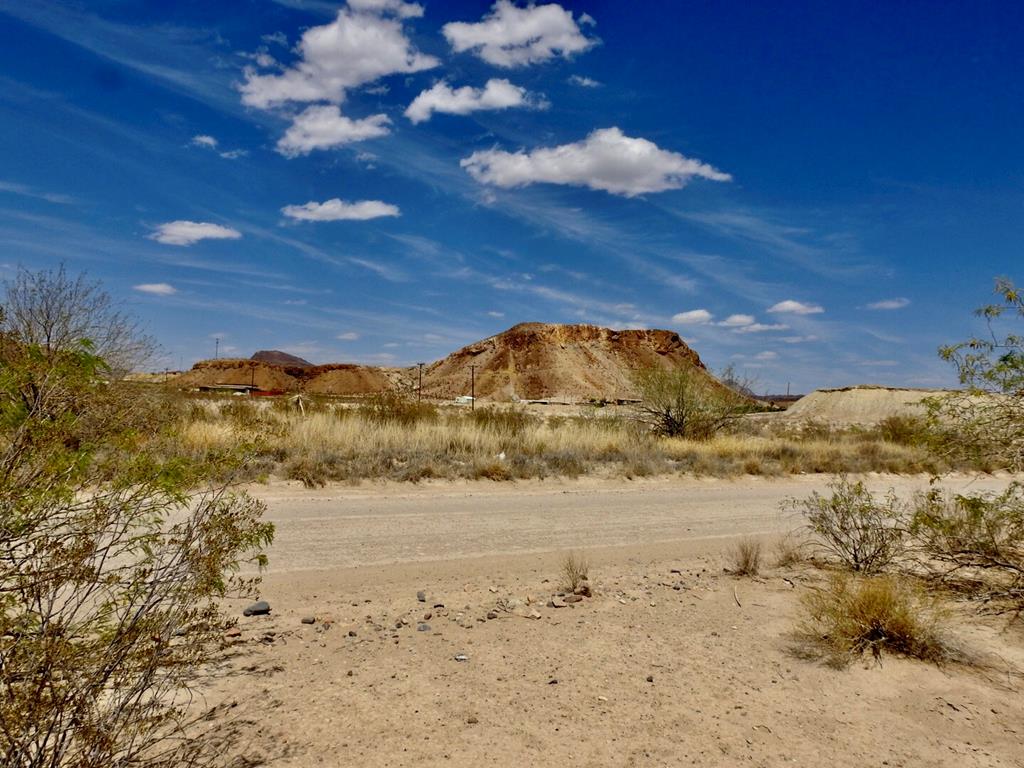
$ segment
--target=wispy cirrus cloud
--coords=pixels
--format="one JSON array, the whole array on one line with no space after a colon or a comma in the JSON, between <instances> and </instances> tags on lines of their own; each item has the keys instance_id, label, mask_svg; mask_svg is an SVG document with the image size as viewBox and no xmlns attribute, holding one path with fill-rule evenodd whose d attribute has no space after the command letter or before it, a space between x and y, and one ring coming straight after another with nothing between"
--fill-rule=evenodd
<instances>
[{"instance_id":1,"label":"wispy cirrus cloud","mask_svg":"<svg viewBox=\"0 0 1024 768\"><path fill-rule=\"evenodd\" d=\"M896 310L904 308L910 305L910 300L902 297L887 299L874 302L867 304L867 309L874 310Z\"/></svg>"},{"instance_id":2,"label":"wispy cirrus cloud","mask_svg":"<svg viewBox=\"0 0 1024 768\"><path fill-rule=\"evenodd\" d=\"M27 185L9 181L0 180L0 193L8 193L30 198L37 199L56 204L69 204L74 202L74 198L68 195L43 191Z\"/></svg>"}]
</instances>

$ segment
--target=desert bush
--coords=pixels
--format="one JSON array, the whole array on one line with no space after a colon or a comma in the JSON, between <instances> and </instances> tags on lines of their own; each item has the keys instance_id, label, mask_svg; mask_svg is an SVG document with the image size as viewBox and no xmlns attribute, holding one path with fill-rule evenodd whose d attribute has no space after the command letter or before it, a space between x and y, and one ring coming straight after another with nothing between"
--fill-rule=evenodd
<instances>
[{"instance_id":1,"label":"desert bush","mask_svg":"<svg viewBox=\"0 0 1024 768\"><path fill-rule=\"evenodd\" d=\"M760 541L749 537L745 537L734 545L729 554L732 573L742 576L757 576L760 571L762 555L762 545Z\"/></svg>"},{"instance_id":2,"label":"desert bush","mask_svg":"<svg viewBox=\"0 0 1024 768\"><path fill-rule=\"evenodd\" d=\"M804 616L800 626L800 633L812 640L825 643L839 662L869 651L879 659L883 651L929 661L940 662L950 658L951 653L943 632L945 613L936 601L911 585L888 576L859 577L839 573L832 574L826 587L807 592L800 601Z\"/></svg>"},{"instance_id":3,"label":"desert bush","mask_svg":"<svg viewBox=\"0 0 1024 768\"><path fill-rule=\"evenodd\" d=\"M909 415L893 415L881 421L877 426L877 434L882 440L905 446L918 446L928 444L931 438L927 421L924 417Z\"/></svg>"},{"instance_id":4,"label":"desert bush","mask_svg":"<svg viewBox=\"0 0 1024 768\"><path fill-rule=\"evenodd\" d=\"M564 557L561 564L562 587L568 591L574 592L582 583L589 580L589 561L582 555L577 553L571 552Z\"/></svg>"},{"instance_id":5,"label":"desert bush","mask_svg":"<svg viewBox=\"0 0 1024 768\"><path fill-rule=\"evenodd\" d=\"M238 458L221 454L199 464L153 451L152 431L163 428L158 417L128 389L110 382L108 367L90 342L76 339L45 345L9 324L0 344L0 682L0 764L14 768L33 766L174 766L193 763L211 747L198 731L186 731L182 716L198 668L213 658L226 619L219 605L228 594L251 594L257 582L237 575L241 565L263 565L261 551L272 537L272 527L260 521L263 505L214 481ZM8 285L4 306L31 307L33 296L11 296L22 284ZM86 305L97 311L107 304L97 300ZM104 327L102 317L87 319Z\"/></svg>"},{"instance_id":6,"label":"desert bush","mask_svg":"<svg viewBox=\"0 0 1024 768\"><path fill-rule=\"evenodd\" d=\"M1024 471L1024 336L1007 329L1007 321L1024 322L1024 297L1009 279L999 278L994 289L999 297L999 302L981 308L975 312L989 325L989 335L941 348L938 354L956 367L964 391L933 399L928 404L931 423L941 435L934 448L944 455L1017 471Z\"/></svg>"},{"instance_id":7,"label":"desert bush","mask_svg":"<svg viewBox=\"0 0 1024 768\"><path fill-rule=\"evenodd\" d=\"M368 419L372 422L383 424L393 423L406 426L415 424L436 422L438 418L437 408L433 404L415 399L406 393L396 390L380 392L373 396L362 409Z\"/></svg>"},{"instance_id":8,"label":"desert bush","mask_svg":"<svg viewBox=\"0 0 1024 768\"><path fill-rule=\"evenodd\" d=\"M639 371L635 376L635 383L642 401L633 407L633 418L655 434L667 437L680 437L696 440L707 440L723 430L729 423L754 410L752 403L742 395L710 379L704 371L692 365L674 369L654 367Z\"/></svg>"},{"instance_id":9,"label":"desert bush","mask_svg":"<svg viewBox=\"0 0 1024 768\"><path fill-rule=\"evenodd\" d=\"M535 416L519 408L499 408L491 406L477 409L470 412L469 419L476 426L512 436L520 435L529 428L538 425L540 420Z\"/></svg>"},{"instance_id":10,"label":"desert bush","mask_svg":"<svg viewBox=\"0 0 1024 768\"><path fill-rule=\"evenodd\" d=\"M782 503L783 509L796 510L803 514L817 545L836 557L844 565L856 571L868 573L877 572L891 563L902 550L907 514L905 506L891 489L881 500L867 490L862 481L852 482L844 475L829 483L830 495L826 497L816 492L806 499L788 499Z\"/></svg>"},{"instance_id":11,"label":"desert bush","mask_svg":"<svg viewBox=\"0 0 1024 768\"><path fill-rule=\"evenodd\" d=\"M943 580L953 580L979 594L997 610L1011 610L1019 617L1024 610L1024 485L1014 482L1004 493L971 495L949 494L936 487L917 499L910 529L925 556L924 565L936 567Z\"/></svg>"}]
</instances>

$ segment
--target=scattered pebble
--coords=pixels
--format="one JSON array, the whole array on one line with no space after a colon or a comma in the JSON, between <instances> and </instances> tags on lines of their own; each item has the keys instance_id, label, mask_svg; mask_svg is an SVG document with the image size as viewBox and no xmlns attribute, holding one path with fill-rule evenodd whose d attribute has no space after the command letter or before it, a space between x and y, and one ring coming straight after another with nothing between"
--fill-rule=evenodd
<instances>
[{"instance_id":1,"label":"scattered pebble","mask_svg":"<svg viewBox=\"0 0 1024 768\"><path fill-rule=\"evenodd\" d=\"M466 722L471 725L480 723L477 717L473 715L472 715L468 717Z\"/></svg>"},{"instance_id":2,"label":"scattered pebble","mask_svg":"<svg viewBox=\"0 0 1024 768\"><path fill-rule=\"evenodd\" d=\"M646 679L646 680L648 683L652 683L654 682L654 678L653 675L648 675Z\"/></svg>"},{"instance_id":3,"label":"scattered pebble","mask_svg":"<svg viewBox=\"0 0 1024 768\"><path fill-rule=\"evenodd\" d=\"M458 662L465 662L469 660L469 657L463 653L459 653L454 656L454 660Z\"/></svg>"},{"instance_id":4,"label":"scattered pebble","mask_svg":"<svg viewBox=\"0 0 1024 768\"><path fill-rule=\"evenodd\" d=\"M301 623L309 625L316 623L316 618L312 616L306 616L301 619Z\"/></svg>"},{"instance_id":5,"label":"scattered pebble","mask_svg":"<svg viewBox=\"0 0 1024 768\"><path fill-rule=\"evenodd\" d=\"M430 631L431 627L428 623L419 623L417 627L417 631L423 632Z\"/></svg>"},{"instance_id":6,"label":"scattered pebble","mask_svg":"<svg viewBox=\"0 0 1024 768\"><path fill-rule=\"evenodd\" d=\"M416 595L418 601L422 603L426 603L426 593L423 591L418 591Z\"/></svg>"},{"instance_id":7,"label":"scattered pebble","mask_svg":"<svg viewBox=\"0 0 1024 768\"><path fill-rule=\"evenodd\" d=\"M498 614L494 611L489 611L486 615L487 619L492 620L496 619L498 618Z\"/></svg>"}]
</instances>

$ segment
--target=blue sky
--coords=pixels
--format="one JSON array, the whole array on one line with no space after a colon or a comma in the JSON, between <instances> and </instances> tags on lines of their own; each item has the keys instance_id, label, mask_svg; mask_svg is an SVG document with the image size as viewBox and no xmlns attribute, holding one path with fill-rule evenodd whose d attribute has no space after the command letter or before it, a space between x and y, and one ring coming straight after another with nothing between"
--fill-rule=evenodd
<instances>
[{"instance_id":1,"label":"blue sky","mask_svg":"<svg viewBox=\"0 0 1024 768\"><path fill-rule=\"evenodd\" d=\"M867 382L924 386L954 383L934 349L979 330L970 310L990 299L993 276L1022 277L1024 224L1024 14L1015 3L838 3L573 2L546 4L380 0L236 0L230 3L0 0L0 270L66 265L95 277L161 341L169 368L213 355L215 336L226 354L247 356L259 348L282 348L313 360L400 364L427 361L524 320L677 329L714 369L732 363L772 391Z\"/></svg>"}]
</instances>

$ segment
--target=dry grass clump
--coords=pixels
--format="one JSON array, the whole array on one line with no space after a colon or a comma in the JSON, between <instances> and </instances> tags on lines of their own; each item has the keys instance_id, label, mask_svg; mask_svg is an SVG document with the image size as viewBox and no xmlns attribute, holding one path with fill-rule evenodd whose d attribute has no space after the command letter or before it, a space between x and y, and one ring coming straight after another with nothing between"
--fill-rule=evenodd
<instances>
[{"instance_id":1,"label":"dry grass clump","mask_svg":"<svg viewBox=\"0 0 1024 768\"><path fill-rule=\"evenodd\" d=\"M774 547L775 563L777 567L786 568L800 564L808 560L807 541L798 532L790 532L777 540Z\"/></svg>"},{"instance_id":2,"label":"dry grass clump","mask_svg":"<svg viewBox=\"0 0 1024 768\"><path fill-rule=\"evenodd\" d=\"M825 588L807 593L801 600L804 617L799 632L807 638L825 644L838 663L868 651L879 660L883 651L937 663L952 659L952 653L944 635L945 613L935 601L908 583L888 576L860 577L841 573L833 574Z\"/></svg>"},{"instance_id":3,"label":"dry grass clump","mask_svg":"<svg viewBox=\"0 0 1024 768\"><path fill-rule=\"evenodd\" d=\"M730 553L731 570L733 574L743 576L755 576L759 574L762 560L762 545L760 541L749 537L743 537L733 548Z\"/></svg>"},{"instance_id":4,"label":"dry grass clump","mask_svg":"<svg viewBox=\"0 0 1024 768\"><path fill-rule=\"evenodd\" d=\"M561 565L563 588L569 591L574 592L583 583L589 580L589 562L585 557L577 553L569 553L564 557Z\"/></svg>"}]
</instances>

